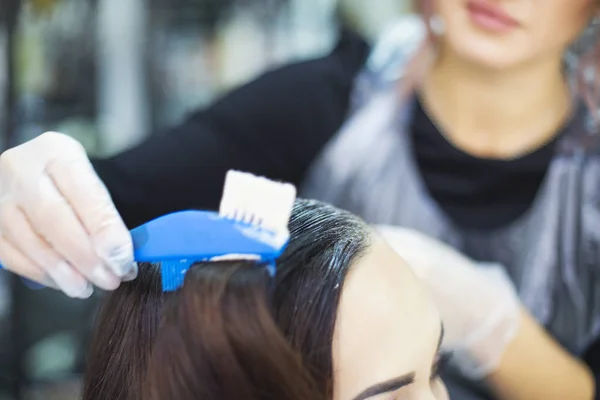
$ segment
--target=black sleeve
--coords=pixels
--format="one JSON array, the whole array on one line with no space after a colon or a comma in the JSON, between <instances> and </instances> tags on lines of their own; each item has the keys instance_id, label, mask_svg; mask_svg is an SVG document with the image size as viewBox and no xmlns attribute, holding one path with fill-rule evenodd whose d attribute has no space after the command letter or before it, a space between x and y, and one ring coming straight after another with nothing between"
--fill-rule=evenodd
<instances>
[{"instance_id":1,"label":"black sleeve","mask_svg":"<svg viewBox=\"0 0 600 400\"><path fill-rule=\"evenodd\" d=\"M92 161L97 172L109 189L116 206L128 226L132 227L165 213L188 208L215 209L218 205L226 171L234 168L297 184L301 182L312 160L340 127L346 115L353 80L364 63L369 50L367 44L358 36L350 32L344 32L335 50L324 58L291 65L271 72L225 96L208 109L197 112L181 125L162 134L153 135L139 146L109 159Z\"/></svg>"},{"instance_id":2,"label":"black sleeve","mask_svg":"<svg viewBox=\"0 0 600 400\"><path fill-rule=\"evenodd\" d=\"M600 400L600 339L597 339L588 349L584 355L584 360L590 368L594 376L596 384L596 392L594 398L596 400Z\"/></svg>"}]
</instances>

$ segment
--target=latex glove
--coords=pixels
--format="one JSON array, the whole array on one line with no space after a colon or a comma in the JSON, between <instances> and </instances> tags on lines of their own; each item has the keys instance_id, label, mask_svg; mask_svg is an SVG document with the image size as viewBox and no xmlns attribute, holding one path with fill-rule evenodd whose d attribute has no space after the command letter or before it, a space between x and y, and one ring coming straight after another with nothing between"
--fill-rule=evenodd
<instances>
[{"instance_id":1,"label":"latex glove","mask_svg":"<svg viewBox=\"0 0 600 400\"><path fill-rule=\"evenodd\" d=\"M514 338L518 332L521 314L520 301L510 279L502 266L495 264L478 264L442 242L416 231L398 227L380 226L376 228L399 255L409 263L421 281L429 291L438 307L444 323L445 337L442 346L444 350L454 352L451 361L467 378L478 379L487 376L497 368L508 345Z\"/></svg>"},{"instance_id":2,"label":"latex glove","mask_svg":"<svg viewBox=\"0 0 600 400\"><path fill-rule=\"evenodd\" d=\"M86 298L92 295L94 284L103 289L110 290L117 288L122 280L135 278L137 267L133 262L133 249L131 236L118 213L106 188L95 172L82 145L70 137L59 133L49 132L15 148L6 151L0 155L0 261L6 269L47 286L60 289L70 297Z\"/></svg>"}]
</instances>

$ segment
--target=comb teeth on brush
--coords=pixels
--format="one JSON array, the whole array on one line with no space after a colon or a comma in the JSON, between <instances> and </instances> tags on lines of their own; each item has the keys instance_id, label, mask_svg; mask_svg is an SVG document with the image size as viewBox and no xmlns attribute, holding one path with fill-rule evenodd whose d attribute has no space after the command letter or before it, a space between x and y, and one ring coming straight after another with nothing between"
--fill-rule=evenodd
<instances>
[{"instance_id":1,"label":"comb teeth on brush","mask_svg":"<svg viewBox=\"0 0 600 400\"><path fill-rule=\"evenodd\" d=\"M174 215L167 222L167 228L172 234L167 236L164 227L159 235L169 241L165 236L180 237L170 246L150 245L152 251L160 248L162 256L154 251L155 259L160 258L163 281L163 289L167 291L174 290L182 285L187 271L194 262L226 260L254 260L271 265L270 272L274 274L274 261L282 252L289 239L288 224L296 197L296 189L292 184L275 182L268 179L237 171L228 171L218 214L199 211L184 212L178 216ZM184 250L176 241L181 239L187 242ZM187 257L176 257L185 253Z\"/></svg>"}]
</instances>

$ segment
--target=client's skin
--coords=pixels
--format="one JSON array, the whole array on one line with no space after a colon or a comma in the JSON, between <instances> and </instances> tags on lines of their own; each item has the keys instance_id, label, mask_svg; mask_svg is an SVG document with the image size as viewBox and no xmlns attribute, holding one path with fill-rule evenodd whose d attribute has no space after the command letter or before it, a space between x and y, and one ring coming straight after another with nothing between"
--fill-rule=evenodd
<instances>
[{"instance_id":1,"label":"client's skin","mask_svg":"<svg viewBox=\"0 0 600 400\"><path fill-rule=\"evenodd\" d=\"M371 399L384 400L407 399L448 399L445 388L436 373L440 356L438 352L443 331L439 314L435 306L416 280L410 268L381 238L373 237L373 245L351 270L345 281L338 312L333 346L335 394L335 400L354 400Z\"/></svg>"},{"instance_id":2,"label":"client's skin","mask_svg":"<svg viewBox=\"0 0 600 400\"><path fill-rule=\"evenodd\" d=\"M265 268L250 261L227 261L195 264L187 273L184 286L176 292L162 293L160 269L154 265L141 265L138 279L109 294L98 317L96 330L89 355L83 400L280 400L446 400L448 396L437 374L442 330L440 315L408 266L382 239L355 216L322 203L297 200L289 224L291 237L287 248L277 262L277 275L272 278Z\"/></svg>"}]
</instances>

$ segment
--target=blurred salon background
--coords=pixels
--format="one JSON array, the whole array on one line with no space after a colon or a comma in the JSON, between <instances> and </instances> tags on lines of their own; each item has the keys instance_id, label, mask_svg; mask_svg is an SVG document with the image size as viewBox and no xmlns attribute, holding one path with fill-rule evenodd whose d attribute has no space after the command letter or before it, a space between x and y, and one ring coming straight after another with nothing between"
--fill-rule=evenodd
<instances>
[{"instance_id":1,"label":"blurred salon background","mask_svg":"<svg viewBox=\"0 0 600 400\"><path fill-rule=\"evenodd\" d=\"M287 62L317 57L330 51L342 26L349 26L372 39L398 17L410 10L409 1L386 0L0 0L0 146L2 150L24 142L50 129L75 136L91 155L111 155L139 142L147 132L157 132L180 121L192 110L209 104L223 92L247 81L266 70ZM87 301L71 300L60 293L28 286L18 278L0 272L0 400L77 399L85 357L83 351L89 332L82 320L91 320L97 297Z\"/></svg>"}]
</instances>

